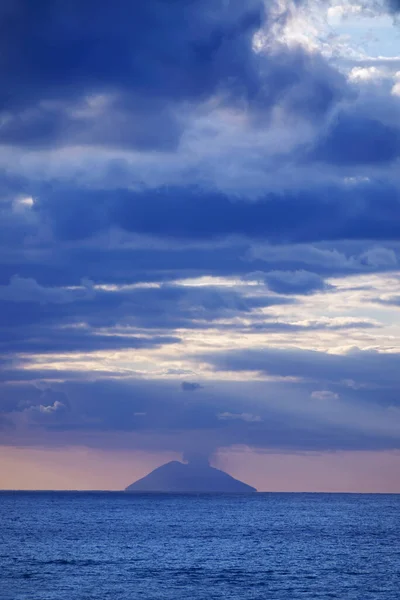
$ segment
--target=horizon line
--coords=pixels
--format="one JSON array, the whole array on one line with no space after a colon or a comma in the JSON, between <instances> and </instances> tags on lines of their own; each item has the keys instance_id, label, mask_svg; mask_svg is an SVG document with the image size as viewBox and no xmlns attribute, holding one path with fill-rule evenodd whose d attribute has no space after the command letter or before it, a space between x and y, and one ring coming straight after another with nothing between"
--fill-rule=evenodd
<instances>
[{"instance_id":1,"label":"horizon line","mask_svg":"<svg viewBox=\"0 0 400 600\"><path fill-rule=\"evenodd\" d=\"M71 489L60 489L56 490L52 489L21 489L5 488L0 490L0 494L5 493L83 493L100 494L104 493L115 494L123 494L128 496L149 495L169 495L167 496L177 495L181 496L188 495L214 495L218 496L222 495L239 496L249 496L270 494L289 495L311 495L315 494L324 495L385 495L400 496L400 492L374 492L358 491L317 491L258 491L258 490L246 492L183 492L147 491L128 492L124 489L118 490Z\"/></svg>"}]
</instances>

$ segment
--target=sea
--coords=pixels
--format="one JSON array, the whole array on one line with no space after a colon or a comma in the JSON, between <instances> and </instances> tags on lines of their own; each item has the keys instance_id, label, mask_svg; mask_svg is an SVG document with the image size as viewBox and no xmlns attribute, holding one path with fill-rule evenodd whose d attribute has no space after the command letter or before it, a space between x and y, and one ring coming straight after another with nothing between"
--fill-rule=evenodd
<instances>
[{"instance_id":1,"label":"sea","mask_svg":"<svg viewBox=\"0 0 400 600\"><path fill-rule=\"evenodd\" d=\"M336 598L342 600L400 600L400 495L302 494L197 495L53 492L1 492L0 497L0 600L221 600L303 600Z\"/></svg>"}]
</instances>

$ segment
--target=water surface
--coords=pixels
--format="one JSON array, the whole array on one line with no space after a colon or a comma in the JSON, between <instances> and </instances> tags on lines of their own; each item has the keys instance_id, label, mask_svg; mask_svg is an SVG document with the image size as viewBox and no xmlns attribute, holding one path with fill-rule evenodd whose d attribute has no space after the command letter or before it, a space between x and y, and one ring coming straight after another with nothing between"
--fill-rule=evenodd
<instances>
[{"instance_id":1,"label":"water surface","mask_svg":"<svg viewBox=\"0 0 400 600\"><path fill-rule=\"evenodd\" d=\"M260 494L240 496L215 495L132 495L121 493L58 493L0 492L0 600L133 600L137 599L244 600L299 600L338 598L342 600L400 600L400 496L390 495Z\"/></svg>"}]
</instances>

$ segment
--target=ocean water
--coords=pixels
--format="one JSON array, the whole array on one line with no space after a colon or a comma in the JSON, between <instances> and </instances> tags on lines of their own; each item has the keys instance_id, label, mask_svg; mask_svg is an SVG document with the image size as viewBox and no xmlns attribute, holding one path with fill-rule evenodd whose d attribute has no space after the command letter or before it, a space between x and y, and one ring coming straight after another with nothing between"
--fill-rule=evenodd
<instances>
[{"instance_id":1,"label":"ocean water","mask_svg":"<svg viewBox=\"0 0 400 600\"><path fill-rule=\"evenodd\" d=\"M131 495L120 493L7 493L0 493L0 600L133 600L138 599L239 600L285 600L337 598L341 600L400 600L400 496L297 494L260 494L245 496L203 495Z\"/></svg>"}]
</instances>

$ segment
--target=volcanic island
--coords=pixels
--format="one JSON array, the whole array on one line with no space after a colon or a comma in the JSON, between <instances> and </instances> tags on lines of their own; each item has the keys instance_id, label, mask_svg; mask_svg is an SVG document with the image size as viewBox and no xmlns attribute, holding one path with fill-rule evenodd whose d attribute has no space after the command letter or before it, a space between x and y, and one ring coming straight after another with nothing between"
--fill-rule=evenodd
<instances>
[{"instance_id":1,"label":"volcanic island","mask_svg":"<svg viewBox=\"0 0 400 600\"><path fill-rule=\"evenodd\" d=\"M258 492L255 488L235 478L223 471L210 466L207 461L191 461L187 463L183 463L178 461L172 461L157 468L144 477L128 486L124 491L134 493L228 493L237 494Z\"/></svg>"}]
</instances>

